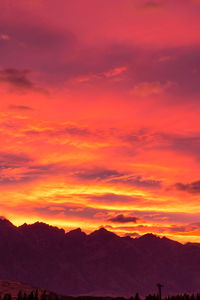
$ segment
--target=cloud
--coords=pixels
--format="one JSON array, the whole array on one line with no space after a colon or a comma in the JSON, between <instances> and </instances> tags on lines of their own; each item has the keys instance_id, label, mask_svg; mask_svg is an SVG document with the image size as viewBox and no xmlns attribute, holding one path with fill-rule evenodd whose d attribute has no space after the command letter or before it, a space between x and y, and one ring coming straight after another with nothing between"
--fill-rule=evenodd
<instances>
[{"instance_id":1,"label":"cloud","mask_svg":"<svg viewBox=\"0 0 200 300\"><path fill-rule=\"evenodd\" d=\"M30 71L28 70L21 70L13 69L9 68L11 69L4 69L0 70L0 82L4 82L19 90L24 90L22 91L29 90L37 90L36 86L28 77L28 76L30 73Z\"/></svg>"},{"instance_id":2,"label":"cloud","mask_svg":"<svg viewBox=\"0 0 200 300\"><path fill-rule=\"evenodd\" d=\"M170 232L174 233L173 232L181 234L182 232L182 234L187 233L191 233L191 235L195 235L195 231L199 231L200 227L200 223L191 223L189 224L180 226L178 225L173 225L169 227L169 232Z\"/></svg>"},{"instance_id":3,"label":"cloud","mask_svg":"<svg viewBox=\"0 0 200 300\"><path fill-rule=\"evenodd\" d=\"M164 4L159 1L146 1L146 2L138 6L140 7L137 7L141 10L146 11L153 11L159 9L163 6L163 5Z\"/></svg>"},{"instance_id":4,"label":"cloud","mask_svg":"<svg viewBox=\"0 0 200 300\"><path fill-rule=\"evenodd\" d=\"M188 229L184 226L171 226L170 228L169 226L169 231L172 232L186 232L187 230Z\"/></svg>"},{"instance_id":5,"label":"cloud","mask_svg":"<svg viewBox=\"0 0 200 300\"><path fill-rule=\"evenodd\" d=\"M67 62L70 57L74 56L76 43L76 36L73 32L68 31L66 27L62 30L54 24L50 25L52 22L43 22L44 18L40 17L32 12L27 14L24 12L25 4L21 13L21 18L19 12L13 10L9 18L1 18L0 31L0 45L1 51L0 64L1 68L7 68L7 67L19 70L28 68L35 71L35 77L37 76L41 86L48 85L54 86L55 83L57 85L61 82L63 65L66 63L66 56L68 56ZM24 83L23 87L27 89L32 87L36 88L35 84L34 84L28 80L29 82ZM64 71L65 75L70 72L69 69Z\"/></svg>"},{"instance_id":6,"label":"cloud","mask_svg":"<svg viewBox=\"0 0 200 300\"><path fill-rule=\"evenodd\" d=\"M123 175L123 174L115 170L103 169L97 167L97 168L87 170L83 170L75 172L74 175L76 177L83 180L106 180L106 179L118 177Z\"/></svg>"},{"instance_id":7,"label":"cloud","mask_svg":"<svg viewBox=\"0 0 200 300\"><path fill-rule=\"evenodd\" d=\"M108 214L107 210L99 209L89 207L75 203L73 203L73 198L70 202L66 202L61 204L53 202L48 202L48 205L44 204L34 208L35 211L42 215L49 216L54 216L60 213L61 212L67 217L72 217L85 219L97 221L98 218L102 219L106 219L105 218Z\"/></svg>"},{"instance_id":8,"label":"cloud","mask_svg":"<svg viewBox=\"0 0 200 300\"><path fill-rule=\"evenodd\" d=\"M95 215L94 213L94 218L102 218L106 216L107 214L107 213L101 211L97 212Z\"/></svg>"},{"instance_id":9,"label":"cloud","mask_svg":"<svg viewBox=\"0 0 200 300\"><path fill-rule=\"evenodd\" d=\"M135 223L137 222L139 218L131 216L126 216L122 214L120 214L116 216L109 219L107 220L114 223Z\"/></svg>"},{"instance_id":10,"label":"cloud","mask_svg":"<svg viewBox=\"0 0 200 300\"><path fill-rule=\"evenodd\" d=\"M89 74L81 76L76 77L74 81L75 82L84 83L88 83L89 81L100 80L109 79L113 79L117 81L121 80L121 74L127 71L127 67L123 67L123 66L121 67L115 67L104 72L94 73ZM106 69L106 66L105 67Z\"/></svg>"},{"instance_id":11,"label":"cloud","mask_svg":"<svg viewBox=\"0 0 200 300\"><path fill-rule=\"evenodd\" d=\"M183 153L190 156L194 156L199 162L200 156L200 137L199 135L193 136L172 135L163 135L163 137L169 144L163 147Z\"/></svg>"},{"instance_id":12,"label":"cloud","mask_svg":"<svg viewBox=\"0 0 200 300\"><path fill-rule=\"evenodd\" d=\"M30 134L46 135L52 137L64 136L68 135L74 137L81 138L81 137L85 139L85 138L93 136L94 138L95 134L95 133L89 130L88 128L75 126L75 125L68 124L67 126L66 124L60 128L52 128L46 129L40 128L38 131L37 129L29 131L28 129L26 132L27 135Z\"/></svg>"},{"instance_id":13,"label":"cloud","mask_svg":"<svg viewBox=\"0 0 200 300\"><path fill-rule=\"evenodd\" d=\"M83 137L91 135L91 133L89 129L87 128L83 128L70 125L66 126L68 127L63 128L60 132L58 130L57 134L67 134L75 136L85 136Z\"/></svg>"},{"instance_id":14,"label":"cloud","mask_svg":"<svg viewBox=\"0 0 200 300\"><path fill-rule=\"evenodd\" d=\"M26 154L22 153L17 154L13 153L0 152L0 185L12 184L16 184L26 182L34 181L45 176L49 176L53 173L54 175L67 170L67 168L59 165L54 164L38 165L34 164L34 160Z\"/></svg>"},{"instance_id":15,"label":"cloud","mask_svg":"<svg viewBox=\"0 0 200 300\"><path fill-rule=\"evenodd\" d=\"M125 67L117 67L104 73L104 76L110 78L108 77L113 77L117 76L126 71L127 71L127 68Z\"/></svg>"},{"instance_id":16,"label":"cloud","mask_svg":"<svg viewBox=\"0 0 200 300\"><path fill-rule=\"evenodd\" d=\"M196 158L199 162L200 158L200 136L198 132L192 135L182 134L169 133L156 131L152 131L144 130L144 132L138 132L128 133L125 135L121 136L122 141L128 142L132 146L134 146L134 150L140 151L140 149L147 150L169 150L175 152L181 153L185 155Z\"/></svg>"},{"instance_id":17,"label":"cloud","mask_svg":"<svg viewBox=\"0 0 200 300\"><path fill-rule=\"evenodd\" d=\"M131 92L135 95L144 97L152 95L156 95L160 94L170 87L174 85L173 84L172 82L168 82L164 84L162 84L158 81L154 82L142 82L138 84L135 85Z\"/></svg>"},{"instance_id":18,"label":"cloud","mask_svg":"<svg viewBox=\"0 0 200 300\"><path fill-rule=\"evenodd\" d=\"M33 110L30 106L20 105L9 105L8 108L12 110L13 110L28 111Z\"/></svg>"},{"instance_id":19,"label":"cloud","mask_svg":"<svg viewBox=\"0 0 200 300\"><path fill-rule=\"evenodd\" d=\"M140 237L141 235L135 232L131 233L127 233L126 232L125 237L129 237L136 238Z\"/></svg>"},{"instance_id":20,"label":"cloud","mask_svg":"<svg viewBox=\"0 0 200 300\"><path fill-rule=\"evenodd\" d=\"M148 51L143 48L123 42L115 44L111 43L95 51L91 48L83 49L81 55L69 49L74 49L73 38L69 36L68 38L60 37L58 44L55 36L50 33L46 34L45 29L41 37L37 37L37 32L29 36L35 36L32 43L30 37L25 36L26 46L21 47L18 61L22 61L21 56L23 54L23 61L25 60L27 64L22 64L22 68L28 64L28 57L33 56L37 58L32 60L31 69L37 69L43 72L53 85L67 84L70 86L71 82L83 83L87 83L92 80L98 85L101 84L99 79L109 81L109 85L111 85L110 79L126 75L125 80L118 81L114 88L119 89L129 90L135 95L142 97L153 95L160 95L161 93L174 91L174 95L178 94L185 95L185 92L190 93L200 93L199 84L198 71L195 72L198 68L200 60L199 50L199 46L175 48L167 48L159 51L159 54L155 51L147 49ZM59 53L61 44L69 55L69 59L62 62L63 58L58 59L59 55L55 55L53 60L50 54L44 56L43 50L46 52L50 48ZM4 62L7 55L8 49L6 49L4 56ZM171 60L167 59L161 60L162 57L166 58L173 57ZM16 59L11 63L16 67ZM41 47L41 51L36 51L37 47ZM112 80L112 87L114 87L115 80ZM73 52L73 58L70 59L71 52ZM45 39L46 35L51 37ZM38 59L42 55L42 60ZM1 65L5 65L2 60ZM58 49L53 48L57 45Z\"/></svg>"},{"instance_id":21,"label":"cloud","mask_svg":"<svg viewBox=\"0 0 200 300\"><path fill-rule=\"evenodd\" d=\"M32 162L31 158L25 154L23 153L16 154L12 153L0 152L0 185L4 185L21 183L26 182L30 180L30 177L23 174L30 162Z\"/></svg>"},{"instance_id":22,"label":"cloud","mask_svg":"<svg viewBox=\"0 0 200 300\"><path fill-rule=\"evenodd\" d=\"M16 13L12 11L12 23L9 19L5 24L1 24L0 32L5 35L13 37L7 44L2 40L3 50L1 65L12 65L19 68L19 61L22 68L31 64L31 69L35 68L40 71L45 72L47 76L53 79L54 84L66 83L67 79L84 78L85 82L91 75L95 78L100 74L104 74L104 78L116 76L128 65L125 82L120 84L125 89L133 87L133 81L137 85L143 83L156 83L160 82L165 83L169 81L176 82L175 78L179 81L184 81L180 88L177 87L181 93L182 88L187 88L190 84L198 86L199 81L198 74L191 76L191 71L195 68L194 61L196 61L196 68L198 69L199 58L196 50L191 47L183 48L181 43L180 48L173 48L173 45L176 40L179 45L179 37L181 33L181 39L187 40L187 45L190 40L184 32L180 32L180 28L175 26L177 19L172 11L173 18L172 23L168 22L172 15L167 13L162 19L146 19L147 25L138 22L138 16L134 18L135 9L132 15L128 11L127 18L127 22L120 22L125 25L121 30L118 28L119 18L123 21L122 17L126 5L121 0L113 15L112 3L107 4L107 13L105 17L113 17L111 22L107 23L99 28L98 22L93 26L88 23L92 21L88 17L87 23L83 17L87 6L83 7L78 26L75 19L68 18L62 29L55 15L50 13L49 17L53 19L52 25L40 21L45 13L44 7L40 10L41 15L39 21L39 16L32 14L28 18L23 16L21 22L17 22ZM140 1L135 1L138 7L147 11L156 10L166 4L165 1ZM175 61L160 64L156 59L162 55L168 57L172 55L175 57ZM74 5L62 2L58 9L61 15L65 11L70 11ZM91 8L96 16L102 13L102 9L97 10L98 4L93 4ZM98 48L98 38L101 34L108 36ZM172 24L161 30L157 25L160 20L167 24ZM143 47L143 39L148 43L155 45L155 50L149 50L154 47ZM84 36L87 31L87 39L90 39L90 46L84 44ZM158 52L156 47L157 43L164 45ZM148 24L152 24L154 34L151 34ZM136 25L140 30L124 30L128 28L134 29ZM127 32L133 32L132 38L126 35ZM157 94L159 87L154 86L153 89ZM15 48L15 55L11 55L13 48ZM93 36L96 27L97 37ZM75 33L68 31L68 26L73 31ZM32 22L32 18L36 18L35 22ZM109 40L109 33L113 35ZM188 31L192 33L193 27ZM184 8L180 15L185 12ZM28 5L24 5L23 12L25 8ZM169 31L173 34L167 35Z\"/></svg>"},{"instance_id":23,"label":"cloud","mask_svg":"<svg viewBox=\"0 0 200 300\"><path fill-rule=\"evenodd\" d=\"M0 152L0 169L14 168L18 168L31 161L31 159L27 154L23 153L16 154L4 152Z\"/></svg>"},{"instance_id":24,"label":"cloud","mask_svg":"<svg viewBox=\"0 0 200 300\"><path fill-rule=\"evenodd\" d=\"M58 52L60 48L61 47L65 45L67 49L73 46L76 39L75 35L71 32L69 32L66 28L64 31L60 31L56 30L52 27L48 26L44 26L44 22L41 26L41 24L32 24L28 23L27 28L19 26L12 27L11 30L15 31L15 37L21 42L28 47L33 47L36 51L37 49L41 51L48 50L50 46L52 51L56 48Z\"/></svg>"},{"instance_id":25,"label":"cloud","mask_svg":"<svg viewBox=\"0 0 200 300\"><path fill-rule=\"evenodd\" d=\"M126 175L128 176L121 177L114 179L112 179L108 182L117 183L126 184L132 186L130 185L143 188L160 188L162 186L162 182L157 180L144 179L140 176L132 176Z\"/></svg>"},{"instance_id":26,"label":"cloud","mask_svg":"<svg viewBox=\"0 0 200 300\"><path fill-rule=\"evenodd\" d=\"M93 195L82 195L84 196L88 199L90 199L97 202L102 203L119 203L123 204L132 203L137 203L141 202L142 199L130 196L124 195L120 195L112 193L105 193L107 194Z\"/></svg>"},{"instance_id":27,"label":"cloud","mask_svg":"<svg viewBox=\"0 0 200 300\"><path fill-rule=\"evenodd\" d=\"M199 219L199 213L194 213L174 212L160 212L153 210L155 211L142 211L134 210L134 212L133 212L136 217L140 218L144 221L148 223L156 223L179 224L177 225L188 224L194 222L196 223L194 224L200 224L198 223Z\"/></svg>"},{"instance_id":28,"label":"cloud","mask_svg":"<svg viewBox=\"0 0 200 300\"><path fill-rule=\"evenodd\" d=\"M0 185L5 185L16 184L25 183L29 181L30 179L26 177L17 177L17 178L13 176L12 178L11 176L9 177L2 176L0 173Z\"/></svg>"},{"instance_id":29,"label":"cloud","mask_svg":"<svg viewBox=\"0 0 200 300\"><path fill-rule=\"evenodd\" d=\"M185 191L192 194L200 193L200 181L193 181L195 182L184 184L185 183L180 183L180 182L175 184L174 186L177 190L184 191Z\"/></svg>"},{"instance_id":30,"label":"cloud","mask_svg":"<svg viewBox=\"0 0 200 300\"><path fill-rule=\"evenodd\" d=\"M0 39L5 41L9 41L10 39L9 35L5 34L1 34L0 37Z\"/></svg>"}]
</instances>

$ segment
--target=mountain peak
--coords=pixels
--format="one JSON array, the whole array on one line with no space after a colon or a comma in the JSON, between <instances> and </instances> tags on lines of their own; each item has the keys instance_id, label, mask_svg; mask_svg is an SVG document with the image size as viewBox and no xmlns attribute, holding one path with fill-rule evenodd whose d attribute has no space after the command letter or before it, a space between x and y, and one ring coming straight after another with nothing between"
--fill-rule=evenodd
<instances>
[{"instance_id":1,"label":"mountain peak","mask_svg":"<svg viewBox=\"0 0 200 300\"><path fill-rule=\"evenodd\" d=\"M110 239L117 238L118 236L114 233L110 231L109 231L103 227L99 228L101 229L96 230L89 235L89 237L103 239L107 240Z\"/></svg>"},{"instance_id":2,"label":"mountain peak","mask_svg":"<svg viewBox=\"0 0 200 300\"><path fill-rule=\"evenodd\" d=\"M62 229L57 228L59 227L52 226L42 222L36 222L32 224L28 224L24 223L23 225L19 226L19 229L23 231L24 232L31 232L39 235L55 233L55 234L59 233L61 234L65 234L64 230Z\"/></svg>"},{"instance_id":3,"label":"mountain peak","mask_svg":"<svg viewBox=\"0 0 200 300\"><path fill-rule=\"evenodd\" d=\"M42 230L46 230L50 229L51 225L50 227L49 225L42 222L36 222L32 224L30 224L24 223L23 225L19 226L20 229L25 230L34 230L38 231Z\"/></svg>"},{"instance_id":4,"label":"mountain peak","mask_svg":"<svg viewBox=\"0 0 200 300\"><path fill-rule=\"evenodd\" d=\"M82 238L86 237L85 231L84 233L81 229L82 228L79 228L72 230L67 233L66 234L67 237L72 238Z\"/></svg>"},{"instance_id":5,"label":"mountain peak","mask_svg":"<svg viewBox=\"0 0 200 300\"><path fill-rule=\"evenodd\" d=\"M158 240L162 239L158 236L151 233L148 233L138 238L140 240Z\"/></svg>"},{"instance_id":6,"label":"mountain peak","mask_svg":"<svg viewBox=\"0 0 200 300\"><path fill-rule=\"evenodd\" d=\"M15 226L8 220L4 217L0 217L0 226L6 228L6 227L9 228L15 228Z\"/></svg>"}]
</instances>

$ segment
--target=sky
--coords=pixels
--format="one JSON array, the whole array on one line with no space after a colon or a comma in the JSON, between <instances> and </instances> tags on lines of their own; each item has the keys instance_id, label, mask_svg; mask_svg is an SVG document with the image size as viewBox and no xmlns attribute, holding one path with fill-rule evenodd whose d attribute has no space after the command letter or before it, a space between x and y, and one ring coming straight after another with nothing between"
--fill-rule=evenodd
<instances>
[{"instance_id":1,"label":"sky","mask_svg":"<svg viewBox=\"0 0 200 300\"><path fill-rule=\"evenodd\" d=\"M84 231L88 233L102 227L124 236L138 237L149 232L183 242L200 242L200 83L200 1L196 0L59 0L0 0L0 7L0 215L17 225L39 221L63 228L67 231L80 227Z\"/></svg>"}]
</instances>

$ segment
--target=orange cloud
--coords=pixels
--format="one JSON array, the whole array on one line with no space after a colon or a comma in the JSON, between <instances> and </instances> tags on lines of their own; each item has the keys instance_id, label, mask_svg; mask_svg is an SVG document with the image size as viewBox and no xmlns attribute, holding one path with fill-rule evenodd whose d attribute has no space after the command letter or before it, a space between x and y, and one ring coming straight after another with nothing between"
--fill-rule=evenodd
<instances>
[{"instance_id":1,"label":"orange cloud","mask_svg":"<svg viewBox=\"0 0 200 300\"><path fill-rule=\"evenodd\" d=\"M167 84L162 84L159 82L143 82L136 85L135 85L131 92L135 95L145 97L153 95L158 95L162 93L166 90L174 85L173 83L169 82L165 83Z\"/></svg>"}]
</instances>

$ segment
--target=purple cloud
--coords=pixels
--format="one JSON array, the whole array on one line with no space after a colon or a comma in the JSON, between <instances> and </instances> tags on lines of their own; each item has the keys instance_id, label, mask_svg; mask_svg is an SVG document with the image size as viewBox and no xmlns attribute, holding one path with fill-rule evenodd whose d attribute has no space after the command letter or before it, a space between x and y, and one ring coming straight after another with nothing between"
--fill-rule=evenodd
<instances>
[{"instance_id":1,"label":"purple cloud","mask_svg":"<svg viewBox=\"0 0 200 300\"><path fill-rule=\"evenodd\" d=\"M119 172L115 170L104 169L98 168L93 168L95 169L91 169L87 170L88 169L82 170L75 172L74 176L80 179L89 180L106 180L106 179L118 177L124 175Z\"/></svg>"},{"instance_id":2,"label":"purple cloud","mask_svg":"<svg viewBox=\"0 0 200 300\"><path fill-rule=\"evenodd\" d=\"M125 177L113 179L108 182L117 183L118 183L130 185L143 188L160 188L161 186L161 181L153 180L144 179L140 176L125 176Z\"/></svg>"},{"instance_id":3,"label":"purple cloud","mask_svg":"<svg viewBox=\"0 0 200 300\"><path fill-rule=\"evenodd\" d=\"M135 223L137 222L139 218L131 216L126 216L122 214L120 214L116 216L109 219L107 220L114 223Z\"/></svg>"},{"instance_id":4,"label":"purple cloud","mask_svg":"<svg viewBox=\"0 0 200 300\"><path fill-rule=\"evenodd\" d=\"M27 76L30 72L31 71L25 70L20 71L16 69L2 69L4 70L0 70L0 82L4 82L8 83L16 88L24 90L30 90L35 89L35 85L29 80Z\"/></svg>"},{"instance_id":5,"label":"purple cloud","mask_svg":"<svg viewBox=\"0 0 200 300\"><path fill-rule=\"evenodd\" d=\"M26 111L30 111L33 110L30 106L20 105L9 105L8 108L12 110Z\"/></svg>"},{"instance_id":6,"label":"purple cloud","mask_svg":"<svg viewBox=\"0 0 200 300\"><path fill-rule=\"evenodd\" d=\"M181 183L180 182L175 184L174 187L178 190L182 191L186 191L186 192L194 194L196 193L200 193L200 181L195 181L191 183L185 183L187 184Z\"/></svg>"}]
</instances>

